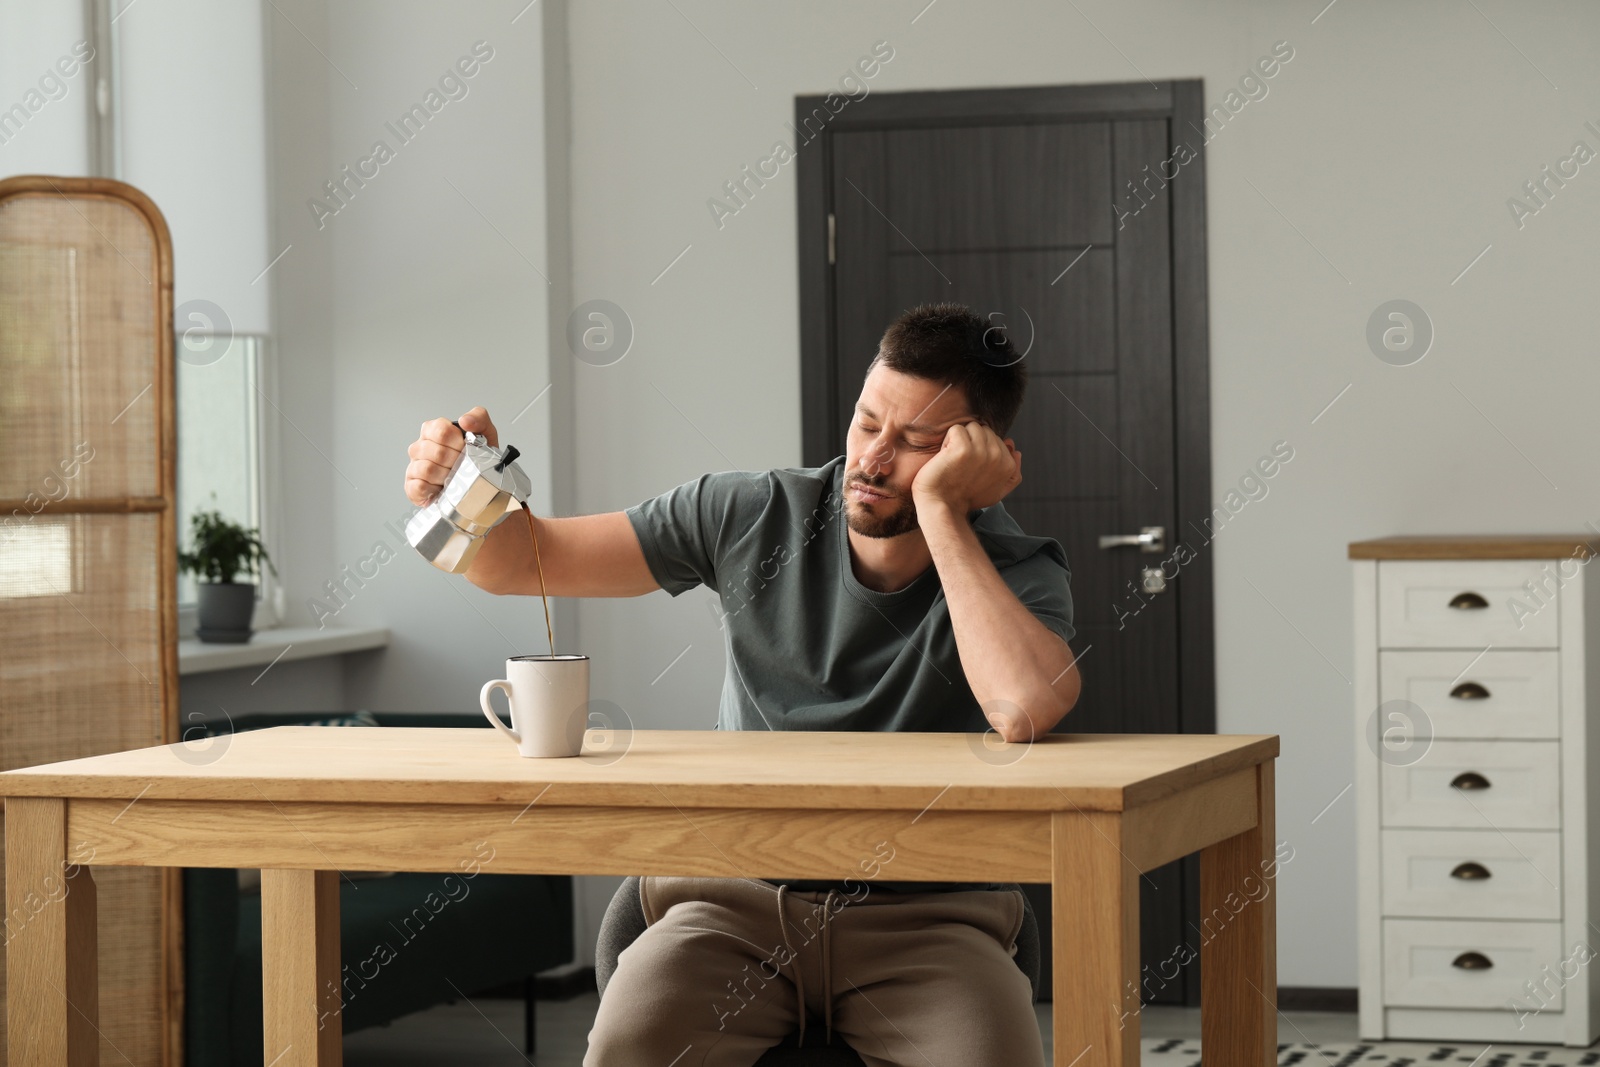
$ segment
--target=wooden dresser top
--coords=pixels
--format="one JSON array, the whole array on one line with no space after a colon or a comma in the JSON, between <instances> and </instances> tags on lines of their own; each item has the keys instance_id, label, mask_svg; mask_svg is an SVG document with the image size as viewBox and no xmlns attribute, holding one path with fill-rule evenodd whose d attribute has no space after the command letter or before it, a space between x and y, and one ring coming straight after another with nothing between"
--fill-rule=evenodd
<instances>
[{"instance_id":1,"label":"wooden dresser top","mask_svg":"<svg viewBox=\"0 0 1600 1067\"><path fill-rule=\"evenodd\" d=\"M1506 559L1589 557L1600 554L1600 531L1593 534L1511 534L1457 535L1406 535L1351 542L1348 547L1348 558L1386 560Z\"/></svg>"}]
</instances>

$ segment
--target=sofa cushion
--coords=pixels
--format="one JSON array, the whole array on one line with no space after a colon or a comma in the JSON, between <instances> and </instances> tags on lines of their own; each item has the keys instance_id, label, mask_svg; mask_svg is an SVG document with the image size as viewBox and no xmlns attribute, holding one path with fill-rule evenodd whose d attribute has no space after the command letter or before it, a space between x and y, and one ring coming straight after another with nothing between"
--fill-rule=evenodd
<instances>
[{"instance_id":1,"label":"sofa cushion","mask_svg":"<svg viewBox=\"0 0 1600 1067\"><path fill-rule=\"evenodd\" d=\"M260 894L260 870L251 868L238 868L237 873L237 884L240 894ZM341 881L362 881L394 877L395 871L374 871L340 870Z\"/></svg>"},{"instance_id":2,"label":"sofa cushion","mask_svg":"<svg viewBox=\"0 0 1600 1067\"><path fill-rule=\"evenodd\" d=\"M381 724L372 712L365 710L361 710L353 713L337 715L325 718L309 719L299 724L307 726L352 727L377 727Z\"/></svg>"}]
</instances>

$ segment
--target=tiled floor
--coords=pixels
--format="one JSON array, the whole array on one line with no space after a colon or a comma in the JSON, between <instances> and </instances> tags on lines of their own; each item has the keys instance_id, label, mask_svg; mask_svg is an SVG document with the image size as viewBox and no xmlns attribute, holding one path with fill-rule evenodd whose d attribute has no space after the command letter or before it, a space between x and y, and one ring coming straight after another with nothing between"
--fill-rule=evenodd
<instances>
[{"instance_id":1,"label":"tiled floor","mask_svg":"<svg viewBox=\"0 0 1600 1067\"><path fill-rule=\"evenodd\" d=\"M586 1039L599 999L593 993L570 1000L538 1004L538 1055L527 1058L521 1052L523 1009L521 1001L475 999L442 1006L398 1021L391 1026L356 1033L345 1039L345 1067L497 1067L535 1063L540 1067L580 1067ZM1348 1013L1294 1013L1280 1014L1279 1040L1283 1043L1353 1041L1356 1037L1356 1016ZM1150 1006L1142 1013L1142 1036L1152 1038L1199 1036L1199 1009ZM1037 1006L1047 1049L1050 1041L1050 1004Z\"/></svg>"}]
</instances>

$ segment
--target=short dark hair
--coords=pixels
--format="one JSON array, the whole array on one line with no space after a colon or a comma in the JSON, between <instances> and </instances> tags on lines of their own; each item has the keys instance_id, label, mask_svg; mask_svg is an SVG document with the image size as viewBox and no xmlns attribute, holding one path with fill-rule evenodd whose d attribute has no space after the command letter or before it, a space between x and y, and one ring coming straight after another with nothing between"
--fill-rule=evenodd
<instances>
[{"instance_id":1,"label":"short dark hair","mask_svg":"<svg viewBox=\"0 0 1600 1067\"><path fill-rule=\"evenodd\" d=\"M868 374L877 364L922 379L949 383L962 389L973 416L1004 438L1021 407L1028 379L1024 361L1016 352L1003 326L976 315L969 307L954 302L921 305L905 312L888 327L880 342L878 351L868 366Z\"/></svg>"}]
</instances>

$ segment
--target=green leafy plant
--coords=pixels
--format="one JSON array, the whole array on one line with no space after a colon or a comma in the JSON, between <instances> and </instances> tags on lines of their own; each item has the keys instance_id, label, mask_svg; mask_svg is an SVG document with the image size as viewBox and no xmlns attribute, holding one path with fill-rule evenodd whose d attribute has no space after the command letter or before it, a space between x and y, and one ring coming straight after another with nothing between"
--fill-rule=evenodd
<instances>
[{"instance_id":1,"label":"green leafy plant","mask_svg":"<svg viewBox=\"0 0 1600 1067\"><path fill-rule=\"evenodd\" d=\"M197 579L214 583L233 583L237 574L258 577L262 563L276 576L276 570L260 540L258 529L247 529L224 518L218 510L198 511L191 516L192 551L179 551L178 556L181 571L195 575Z\"/></svg>"}]
</instances>

